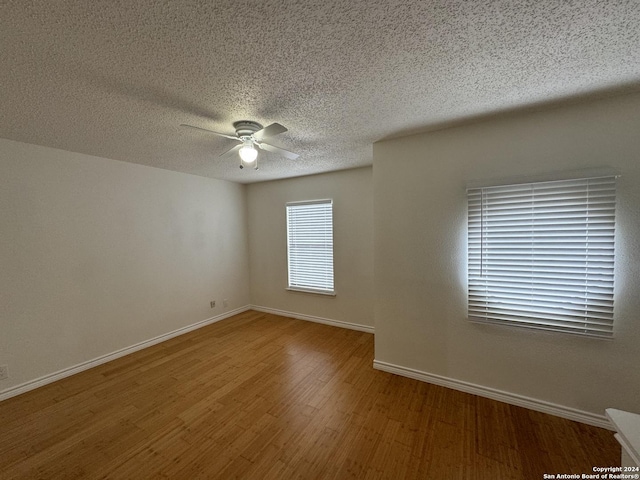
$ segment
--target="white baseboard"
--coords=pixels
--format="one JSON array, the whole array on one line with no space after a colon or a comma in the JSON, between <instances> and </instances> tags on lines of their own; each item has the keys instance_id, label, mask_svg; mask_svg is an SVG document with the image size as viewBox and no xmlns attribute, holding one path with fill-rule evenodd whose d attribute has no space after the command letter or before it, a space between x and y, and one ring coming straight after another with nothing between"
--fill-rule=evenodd
<instances>
[{"instance_id":1,"label":"white baseboard","mask_svg":"<svg viewBox=\"0 0 640 480\"><path fill-rule=\"evenodd\" d=\"M217 322L251 309L247 305L204 320L156 337L96 358L82 363L38 378L7 389L0 392L0 401L2 401L56 381L73 375L105 363L154 345L203 327Z\"/></svg>"},{"instance_id":2,"label":"white baseboard","mask_svg":"<svg viewBox=\"0 0 640 480\"><path fill-rule=\"evenodd\" d=\"M605 415L600 415L563 406L540 400L507 392L462 381L409 368L396 365L374 359L373 365L375 369L460 391L541 412L610 430L615 430Z\"/></svg>"},{"instance_id":3,"label":"white baseboard","mask_svg":"<svg viewBox=\"0 0 640 480\"><path fill-rule=\"evenodd\" d=\"M251 309L265 313L269 313L281 316L303 320L339 327L354 330L370 333L374 333L374 327L331 319L286 311L263 306L251 305Z\"/></svg>"}]
</instances>

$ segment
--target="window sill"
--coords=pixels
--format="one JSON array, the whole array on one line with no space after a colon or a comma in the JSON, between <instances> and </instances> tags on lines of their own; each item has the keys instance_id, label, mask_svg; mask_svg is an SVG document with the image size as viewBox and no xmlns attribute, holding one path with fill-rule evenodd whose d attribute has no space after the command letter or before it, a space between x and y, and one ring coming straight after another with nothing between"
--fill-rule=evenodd
<instances>
[{"instance_id":1,"label":"window sill","mask_svg":"<svg viewBox=\"0 0 640 480\"><path fill-rule=\"evenodd\" d=\"M336 295L335 291L330 291L318 290L307 288L292 287L288 287L285 289L292 292L305 293L314 294L328 296L335 297Z\"/></svg>"}]
</instances>

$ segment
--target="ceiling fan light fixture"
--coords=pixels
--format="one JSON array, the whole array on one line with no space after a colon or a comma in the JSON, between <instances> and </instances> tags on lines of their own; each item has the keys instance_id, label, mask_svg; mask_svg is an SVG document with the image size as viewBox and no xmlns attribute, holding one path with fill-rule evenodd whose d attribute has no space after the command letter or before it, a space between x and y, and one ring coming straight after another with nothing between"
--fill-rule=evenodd
<instances>
[{"instance_id":1,"label":"ceiling fan light fixture","mask_svg":"<svg viewBox=\"0 0 640 480\"><path fill-rule=\"evenodd\" d=\"M258 153L253 144L250 140L246 141L239 151L239 155L243 162L250 164L256 160Z\"/></svg>"},{"instance_id":2,"label":"ceiling fan light fixture","mask_svg":"<svg viewBox=\"0 0 640 480\"><path fill-rule=\"evenodd\" d=\"M240 145L236 145L220 155L220 158L229 157L237 152L240 158L240 169L244 169L247 166L252 165L255 170L258 170L258 152L256 147L292 160L298 159L299 155L286 150L264 142L264 140L287 131L287 128L278 123L273 123L268 126L263 128L259 123L253 121L243 120L232 123L235 130L235 136L226 134L187 124L181 124L182 127L186 127L201 131L207 132L215 135L240 142Z\"/></svg>"}]
</instances>

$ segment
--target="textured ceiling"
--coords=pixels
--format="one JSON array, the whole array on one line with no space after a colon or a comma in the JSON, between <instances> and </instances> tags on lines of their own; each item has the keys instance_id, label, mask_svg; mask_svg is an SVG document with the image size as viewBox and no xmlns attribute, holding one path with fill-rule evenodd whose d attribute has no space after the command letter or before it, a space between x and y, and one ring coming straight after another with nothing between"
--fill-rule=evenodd
<instances>
[{"instance_id":1,"label":"textured ceiling","mask_svg":"<svg viewBox=\"0 0 640 480\"><path fill-rule=\"evenodd\" d=\"M638 89L640 85L640 1L605 0L547 1L383 0L255 1L175 0L0 0L0 137L242 183L303 175L372 164L372 142L388 137L440 127L506 111L591 95ZM216 158L234 145L234 141L179 127L181 122L232 134L232 122L243 119L283 124L290 130L269 142L301 154L299 160L286 160L261 151L261 170L239 169L235 160Z\"/></svg>"}]
</instances>

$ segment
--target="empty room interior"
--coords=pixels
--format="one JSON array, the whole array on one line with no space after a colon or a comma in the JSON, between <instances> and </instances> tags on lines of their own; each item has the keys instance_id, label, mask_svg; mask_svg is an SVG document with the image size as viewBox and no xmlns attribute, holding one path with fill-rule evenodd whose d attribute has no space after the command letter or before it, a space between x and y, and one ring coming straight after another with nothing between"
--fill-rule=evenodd
<instances>
[{"instance_id":1,"label":"empty room interior","mask_svg":"<svg viewBox=\"0 0 640 480\"><path fill-rule=\"evenodd\" d=\"M244 478L249 479L446 479L640 478L640 4L637 0L497 1L154 1L113 2L0 0L0 479Z\"/></svg>"}]
</instances>

